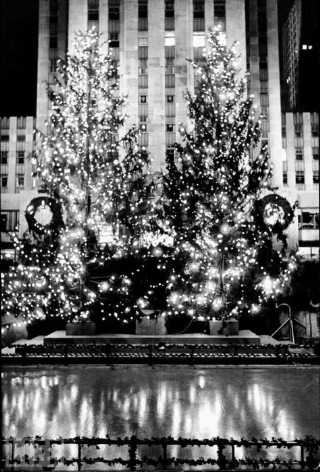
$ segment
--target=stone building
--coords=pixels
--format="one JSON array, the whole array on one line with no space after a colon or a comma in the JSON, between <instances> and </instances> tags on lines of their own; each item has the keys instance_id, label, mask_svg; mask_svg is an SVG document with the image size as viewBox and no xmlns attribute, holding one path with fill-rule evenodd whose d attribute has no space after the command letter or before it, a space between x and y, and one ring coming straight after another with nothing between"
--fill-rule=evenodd
<instances>
[{"instance_id":1,"label":"stone building","mask_svg":"<svg viewBox=\"0 0 320 472\"><path fill-rule=\"evenodd\" d=\"M179 140L178 126L180 121L187 124L186 105L182 94L187 88L193 90L197 81L197 76L187 58L201 60L202 49L206 46L206 33L209 27L219 24L226 33L228 47L238 40L242 71L250 70L249 92L254 94L258 110L264 117L262 125L262 139L268 143L270 156L274 169L272 186L292 203L299 201L296 222L290 233L291 246L296 247L301 240L304 253L313 256L316 252L316 230L319 218L318 190L319 168L319 137L315 131L319 116L315 113L281 113L280 66L277 0L39 0L39 35L36 128L44 129L50 107L46 91L46 83L52 83L57 58L64 56L67 48L72 49L75 32L95 26L102 35L102 41L109 40L109 46L118 62L120 78L120 92L128 94L127 125L137 124L141 131L140 143L150 154L155 169L164 168L166 152L173 152L173 143ZM28 202L38 192L31 177L31 162L25 162L23 169L18 162L18 154L25 138L25 150L31 150L33 118L2 118L1 153L1 169L1 190L3 194L2 227L12 230L15 222L20 221L20 237L25 229L24 209ZM312 228L308 218L307 213L311 214ZM19 122L25 123L24 128L20 128Z\"/></svg>"}]
</instances>

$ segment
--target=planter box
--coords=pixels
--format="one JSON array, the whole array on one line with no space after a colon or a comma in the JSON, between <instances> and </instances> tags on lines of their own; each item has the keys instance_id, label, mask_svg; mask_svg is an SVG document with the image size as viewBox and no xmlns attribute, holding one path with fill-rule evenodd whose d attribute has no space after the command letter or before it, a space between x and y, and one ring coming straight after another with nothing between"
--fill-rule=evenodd
<instances>
[{"instance_id":1,"label":"planter box","mask_svg":"<svg viewBox=\"0 0 320 472\"><path fill-rule=\"evenodd\" d=\"M209 321L210 335L216 335L235 336L239 335L239 325L237 320L234 319L224 320L224 327L223 326L223 321L219 320Z\"/></svg>"},{"instance_id":2,"label":"planter box","mask_svg":"<svg viewBox=\"0 0 320 472\"><path fill-rule=\"evenodd\" d=\"M166 327L165 324L165 317L161 316L156 317L152 318L148 318L147 316L143 316L141 320L142 321L136 321L136 325L135 334L138 335L166 335L167 333Z\"/></svg>"},{"instance_id":3,"label":"planter box","mask_svg":"<svg viewBox=\"0 0 320 472\"><path fill-rule=\"evenodd\" d=\"M94 335L96 331L96 327L95 323L91 322L82 322L78 323L67 323L66 326L66 335L72 335L76 336L85 335Z\"/></svg>"}]
</instances>

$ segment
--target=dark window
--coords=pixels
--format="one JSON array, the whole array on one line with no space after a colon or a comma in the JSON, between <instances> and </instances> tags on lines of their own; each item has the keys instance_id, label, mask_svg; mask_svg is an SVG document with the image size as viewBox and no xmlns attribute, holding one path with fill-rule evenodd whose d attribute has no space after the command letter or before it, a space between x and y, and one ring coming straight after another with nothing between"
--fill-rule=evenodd
<instances>
[{"instance_id":1,"label":"dark window","mask_svg":"<svg viewBox=\"0 0 320 472\"><path fill-rule=\"evenodd\" d=\"M169 158L171 160L175 159L174 158L174 149L172 146L171 148L167 148L166 150L166 154L167 158Z\"/></svg>"},{"instance_id":2,"label":"dark window","mask_svg":"<svg viewBox=\"0 0 320 472\"><path fill-rule=\"evenodd\" d=\"M95 21L99 20L99 0L88 0L88 20L91 21Z\"/></svg>"},{"instance_id":3,"label":"dark window","mask_svg":"<svg viewBox=\"0 0 320 472\"><path fill-rule=\"evenodd\" d=\"M146 31L148 28L148 1L146 0L138 0L138 30L141 31Z\"/></svg>"},{"instance_id":4,"label":"dark window","mask_svg":"<svg viewBox=\"0 0 320 472\"><path fill-rule=\"evenodd\" d=\"M148 16L148 0L138 0L138 17L141 18L147 18Z\"/></svg>"},{"instance_id":5,"label":"dark window","mask_svg":"<svg viewBox=\"0 0 320 472\"><path fill-rule=\"evenodd\" d=\"M23 151L17 151L17 161L16 159L17 164L21 164L20 165L25 163L25 152Z\"/></svg>"},{"instance_id":6,"label":"dark window","mask_svg":"<svg viewBox=\"0 0 320 472\"><path fill-rule=\"evenodd\" d=\"M196 18L204 18L204 0L194 0L193 3L193 17Z\"/></svg>"},{"instance_id":7,"label":"dark window","mask_svg":"<svg viewBox=\"0 0 320 472\"><path fill-rule=\"evenodd\" d=\"M7 225L8 215L6 214L1 213L0 218L0 231L3 232L7 231Z\"/></svg>"},{"instance_id":8,"label":"dark window","mask_svg":"<svg viewBox=\"0 0 320 472\"><path fill-rule=\"evenodd\" d=\"M167 124L166 127L166 131L171 133L174 132L174 124Z\"/></svg>"},{"instance_id":9,"label":"dark window","mask_svg":"<svg viewBox=\"0 0 320 472\"><path fill-rule=\"evenodd\" d=\"M165 30L174 30L174 0L165 0Z\"/></svg>"},{"instance_id":10,"label":"dark window","mask_svg":"<svg viewBox=\"0 0 320 472\"><path fill-rule=\"evenodd\" d=\"M224 18L226 15L226 9L225 0L214 0L214 17L217 18Z\"/></svg>"},{"instance_id":11,"label":"dark window","mask_svg":"<svg viewBox=\"0 0 320 472\"><path fill-rule=\"evenodd\" d=\"M147 96L145 95L140 95L140 103L147 103Z\"/></svg>"},{"instance_id":12,"label":"dark window","mask_svg":"<svg viewBox=\"0 0 320 472\"><path fill-rule=\"evenodd\" d=\"M5 188L8 186L8 175L2 175L1 178L1 186Z\"/></svg>"},{"instance_id":13,"label":"dark window","mask_svg":"<svg viewBox=\"0 0 320 472\"><path fill-rule=\"evenodd\" d=\"M300 170L296 170L296 184L304 184L305 182L305 175L303 169L302 171Z\"/></svg>"},{"instance_id":14,"label":"dark window","mask_svg":"<svg viewBox=\"0 0 320 472\"><path fill-rule=\"evenodd\" d=\"M114 21L118 21L120 18L120 1L118 0L109 0L109 20Z\"/></svg>"},{"instance_id":15,"label":"dark window","mask_svg":"<svg viewBox=\"0 0 320 472\"><path fill-rule=\"evenodd\" d=\"M296 160L303 160L303 150L301 149L296 149Z\"/></svg>"},{"instance_id":16,"label":"dark window","mask_svg":"<svg viewBox=\"0 0 320 472\"><path fill-rule=\"evenodd\" d=\"M165 18L170 18L174 17L174 0L165 0Z\"/></svg>"},{"instance_id":17,"label":"dark window","mask_svg":"<svg viewBox=\"0 0 320 472\"><path fill-rule=\"evenodd\" d=\"M7 151L1 151L0 157L1 159L1 165L7 165L8 163L8 156L9 152Z\"/></svg>"},{"instance_id":18,"label":"dark window","mask_svg":"<svg viewBox=\"0 0 320 472\"><path fill-rule=\"evenodd\" d=\"M319 160L319 147L313 147L312 150L312 156L314 160Z\"/></svg>"}]
</instances>

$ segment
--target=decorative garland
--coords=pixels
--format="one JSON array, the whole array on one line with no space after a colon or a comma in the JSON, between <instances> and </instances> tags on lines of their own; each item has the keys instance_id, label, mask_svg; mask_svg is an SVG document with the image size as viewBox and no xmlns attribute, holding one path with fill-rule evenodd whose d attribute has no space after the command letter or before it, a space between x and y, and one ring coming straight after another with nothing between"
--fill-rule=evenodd
<instances>
[{"instance_id":1,"label":"decorative garland","mask_svg":"<svg viewBox=\"0 0 320 472\"><path fill-rule=\"evenodd\" d=\"M99 462L110 466L118 464L129 466L131 470L136 470L137 466L150 465L157 466L160 462L163 466L172 465L176 466L181 465L197 466L202 465L216 465L227 470L231 465L233 469L245 466L251 466L256 469L262 467L277 466L284 466L290 469L294 465L304 469L304 465L311 469L318 465L317 455L320 447L320 439L308 435L303 439L296 439L292 441L286 441L281 438L263 439L253 438L249 440L243 438L239 440L216 437L217 438L199 440L190 438L156 437L141 439L135 436L111 439L108 435L104 438L90 438L84 437L49 439L43 439L40 435L34 438L28 436L20 440L13 438L2 438L2 444L12 443L12 457L15 446L20 447L30 443L36 449L49 443L50 453L53 444L77 444L80 451L84 445L98 449L100 445L107 445L128 446L129 459L125 460L119 457L108 459L101 457L92 458L79 455L68 459L64 457L50 457L46 459L40 458L41 449L30 456L26 455L7 458L10 464L30 463L43 465L56 464L72 465L77 463L80 470L81 463L92 464ZM139 459L136 451L139 445L153 446L158 445L163 447L164 452L169 445L178 445L182 447L195 446L214 446L218 446L217 458L210 458L186 459L175 457L158 457L157 459L145 456ZM262 457L238 459L234 456L229 459L224 454L224 449L229 446L248 449L255 448L258 454L262 449L274 446L278 449L290 449L297 446L309 454L304 458L301 454L301 460L295 459L285 459L278 457L271 459Z\"/></svg>"},{"instance_id":2,"label":"decorative garland","mask_svg":"<svg viewBox=\"0 0 320 472\"><path fill-rule=\"evenodd\" d=\"M53 233L55 235L58 233L60 228L64 227L61 204L55 199L51 197L45 196L33 198L28 206L25 213L26 218L29 228L29 230L41 235ZM39 207L48 205L52 213L52 219L50 223L44 226L35 219L35 213Z\"/></svg>"}]
</instances>

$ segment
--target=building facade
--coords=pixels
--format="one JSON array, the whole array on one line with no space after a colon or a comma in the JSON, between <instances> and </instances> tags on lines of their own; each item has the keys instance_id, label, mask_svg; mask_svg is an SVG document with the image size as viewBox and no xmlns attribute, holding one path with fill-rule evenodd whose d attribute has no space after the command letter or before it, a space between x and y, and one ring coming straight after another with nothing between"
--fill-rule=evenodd
<instances>
[{"instance_id":1,"label":"building facade","mask_svg":"<svg viewBox=\"0 0 320 472\"><path fill-rule=\"evenodd\" d=\"M47 82L52 83L57 59L65 56L67 48L72 50L75 33L93 26L101 33L101 42L107 41L118 63L120 78L120 93L128 94L127 127L137 124L141 132L139 145L149 152L155 169L164 169L166 153L173 153L173 144L180 139L178 130L180 121L189 126L183 94L186 89L194 90L197 83L197 76L188 58L201 61L202 51L206 44L208 27L219 24L226 34L228 48L236 41L240 42L237 50L241 55L241 70L250 72L249 92L254 94L257 107L257 114L262 113L262 140L267 143L274 170L272 186L292 204L298 200L301 216L312 208L318 212L316 171L318 162L313 151L319 147L319 137L312 134L312 124L318 120L318 115L302 114L303 141L297 141L295 122L301 118L296 115L281 113L280 73L277 0L39 0L39 37L36 127L43 131L50 111L50 103L47 97ZM8 171L8 191L5 198L12 196L12 208L19 208L22 193L17 193L13 181L17 174L12 165ZM16 141L14 123L20 120L11 117L9 131L4 134L9 136L9 144L12 153ZM293 248L298 244L298 217L297 222L290 234ZM26 191L36 192L30 176L25 175ZM296 159L296 149L303 149L303 159ZM303 166L304 189L300 180ZM20 213L21 226L23 217Z\"/></svg>"}]
</instances>

